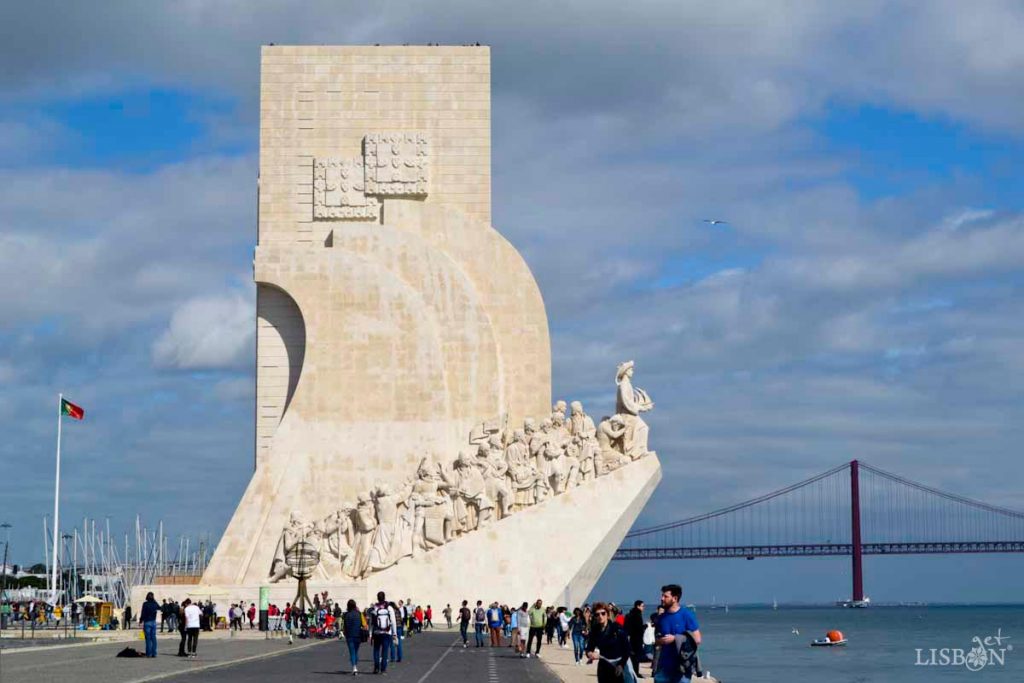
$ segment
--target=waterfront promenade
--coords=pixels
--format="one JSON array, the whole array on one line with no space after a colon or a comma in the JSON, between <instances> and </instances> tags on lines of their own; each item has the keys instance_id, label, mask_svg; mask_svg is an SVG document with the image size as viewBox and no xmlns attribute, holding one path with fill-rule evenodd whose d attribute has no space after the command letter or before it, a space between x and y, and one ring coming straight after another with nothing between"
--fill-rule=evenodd
<instances>
[{"instance_id":1,"label":"waterfront promenade","mask_svg":"<svg viewBox=\"0 0 1024 683\"><path fill-rule=\"evenodd\" d=\"M0 655L0 683L23 681L46 683L73 680L77 683L138 683L158 681L199 683L203 681L289 683L350 675L344 643L337 640L296 641L290 646L286 639L265 639L261 633L244 633L231 639L223 633L201 635L196 660L187 660L176 657L178 637L167 635L159 638L159 656L155 659L116 659L115 654L127 644L142 650L142 642L138 640L69 646L49 645L40 647L3 649ZM445 681L473 681L531 683L551 683L588 680L581 667L573 667L571 651L547 647L543 659L521 659L508 648L461 648L457 630L440 630L416 635L403 642L404 656L402 663L389 665L387 679L403 683L429 683ZM372 672L371 647L365 645L360 652L360 674Z\"/></svg>"}]
</instances>

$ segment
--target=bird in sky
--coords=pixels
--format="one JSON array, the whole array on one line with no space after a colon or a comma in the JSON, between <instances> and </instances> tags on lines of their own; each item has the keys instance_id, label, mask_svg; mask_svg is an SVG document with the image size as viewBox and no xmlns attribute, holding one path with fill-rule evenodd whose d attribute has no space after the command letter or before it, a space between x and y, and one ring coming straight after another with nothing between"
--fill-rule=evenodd
<instances>
[{"instance_id":1,"label":"bird in sky","mask_svg":"<svg viewBox=\"0 0 1024 683\"><path fill-rule=\"evenodd\" d=\"M716 219L703 219L703 222L712 225L717 225L722 224L726 225L729 224L725 221Z\"/></svg>"}]
</instances>

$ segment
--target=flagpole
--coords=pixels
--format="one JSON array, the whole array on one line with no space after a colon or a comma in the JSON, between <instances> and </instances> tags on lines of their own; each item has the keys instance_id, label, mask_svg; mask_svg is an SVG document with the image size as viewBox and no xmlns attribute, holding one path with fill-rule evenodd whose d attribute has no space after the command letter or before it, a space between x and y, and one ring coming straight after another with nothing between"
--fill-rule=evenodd
<instances>
[{"instance_id":1,"label":"flagpole","mask_svg":"<svg viewBox=\"0 0 1024 683\"><path fill-rule=\"evenodd\" d=\"M63 396L60 392L58 403L58 420L56 462L53 539L53 551L52 555L53 561L51 573L51 602L56 604L57 592L57 566L59 510L60 472L61 437Z\"/></svg>"}]
</instances>

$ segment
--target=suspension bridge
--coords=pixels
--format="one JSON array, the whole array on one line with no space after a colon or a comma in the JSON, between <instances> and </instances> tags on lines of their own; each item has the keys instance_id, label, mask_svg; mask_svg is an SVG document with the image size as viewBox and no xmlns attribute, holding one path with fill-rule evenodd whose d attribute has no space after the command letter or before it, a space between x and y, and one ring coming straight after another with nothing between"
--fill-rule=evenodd
<instances>
[{"instance_id":1,"label":"suspension bridge","mask_svg":"<svg viewBox=\"0 0 1024 683\"><path fill-rule=\"evenodd\" d=\"M855 460L771 493L708 513L629 532L614 556L615 560L697 559L817 556L851 556L852 566L852 606L865 606L862 558L866 555L950 554L963 553L1024 553L1024 513L942 491Z\"/></svg>"}]
</instances>

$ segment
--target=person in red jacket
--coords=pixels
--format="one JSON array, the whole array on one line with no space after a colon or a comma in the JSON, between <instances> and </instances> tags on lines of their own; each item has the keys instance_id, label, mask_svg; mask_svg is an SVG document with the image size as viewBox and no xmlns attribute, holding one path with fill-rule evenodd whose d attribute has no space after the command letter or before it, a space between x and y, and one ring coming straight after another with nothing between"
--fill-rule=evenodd
<instances>
[{"instance_id":1,"label":"person in red jacket","mask_svg":"<svg viewBox=\"0 0 1024 683\"><path fill-rule=\"evenodd\" d=\"M250 626L250 630L254 630L254 625L256 614L256 608L254 603L251 603L249 608L247 612L247 616Z\"/></svg>"}]
</instances>

